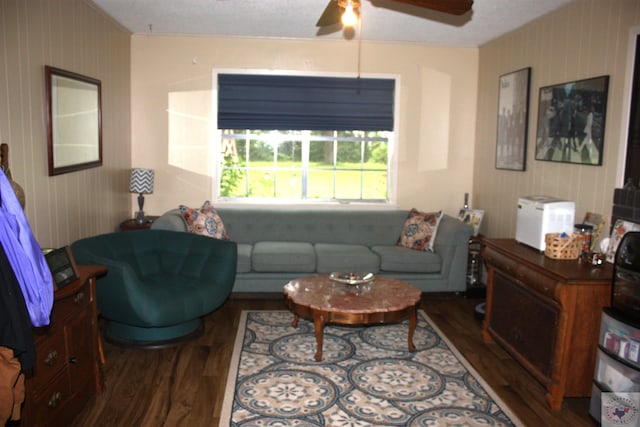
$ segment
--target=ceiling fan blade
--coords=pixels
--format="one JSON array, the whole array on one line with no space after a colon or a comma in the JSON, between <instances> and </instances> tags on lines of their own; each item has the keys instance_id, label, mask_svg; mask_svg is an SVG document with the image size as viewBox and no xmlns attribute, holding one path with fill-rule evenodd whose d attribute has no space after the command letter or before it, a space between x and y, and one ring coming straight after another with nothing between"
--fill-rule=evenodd
<instances>
[{"instance_id":1,"label":"ceiling fan blade","mask_svg":"<svg viewBox=\"0 0 640 427\"><path fill-rule=\"evenodd\" d=\"M462 15L471 10L473 4L473 0L392 0L394 1L420 7L455 15Z\"/></svg>"},{"instance_id":2,"label":"ceiling fan blade","mask_svg":"<svg viewBox=\"0 0 640 427\"><path fill-rule=\"evenodd\" d=\"M317 27L322 27L334 25L341 23L341 16L343 12L343 8L339 4L337 0L330 0L322 15L320 17L316 24Z\"/></svg>"}]
</instances>

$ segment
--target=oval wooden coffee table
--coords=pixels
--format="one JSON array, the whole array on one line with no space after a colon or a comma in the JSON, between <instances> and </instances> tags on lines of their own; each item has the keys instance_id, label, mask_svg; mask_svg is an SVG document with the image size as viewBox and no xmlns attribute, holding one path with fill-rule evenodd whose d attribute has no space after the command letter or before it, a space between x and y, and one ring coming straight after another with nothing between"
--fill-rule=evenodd
<instances>
[{"instance_id":1,"label":"oval wooden coffee table","mask_svg":"<svg viewBox=\"0 0 640 427\"><path fill-rule=\"evenodd\" d=\"M284 293L288 307L294 314L292 326L296 328L299 317L313 319L317 344L315 360L320 362L322 358L324 325L328 323L346 325L395 323L409 319L408 336L408 352L415 351L413 336L417 321L417 310L421 297L421 291L406 282L382 276L376 276L373 281L360 285L348 285L330 280L329 275L315 275L292 280L284 286Z\"/></svg>"}]
</instances>

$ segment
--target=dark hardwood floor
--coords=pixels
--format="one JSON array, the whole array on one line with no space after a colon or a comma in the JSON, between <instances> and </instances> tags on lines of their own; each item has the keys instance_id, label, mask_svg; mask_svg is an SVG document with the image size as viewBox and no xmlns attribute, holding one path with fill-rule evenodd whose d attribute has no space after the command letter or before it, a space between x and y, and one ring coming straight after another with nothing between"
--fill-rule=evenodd
<instances>
[{"instance_id":1,"label":"dark hardwood floor","mask_svg":"<svg viewBox=\"0 0 640 427\"><path fill-rule=\"evenodd\" d=\"M205 318L205 333L197 339L177 347L158 350L146 350L117 347L105 342L105 392L91 399L73 426L172 426L207 427L218 426L224 390L241 310L285 309L283 300L274 294L265 299L232 298L221 308ZM588 414L589 398L573 398L565 400L561 411L553 412L549 410L544 397L545 391L524 369L496 344L485 345L481 339L481 322L474 317L473 307L482 300L459 297L429 296L422 303L423 308L438 326L488 383L527 426L596 426Z\"/></svg>"}]
</instances>

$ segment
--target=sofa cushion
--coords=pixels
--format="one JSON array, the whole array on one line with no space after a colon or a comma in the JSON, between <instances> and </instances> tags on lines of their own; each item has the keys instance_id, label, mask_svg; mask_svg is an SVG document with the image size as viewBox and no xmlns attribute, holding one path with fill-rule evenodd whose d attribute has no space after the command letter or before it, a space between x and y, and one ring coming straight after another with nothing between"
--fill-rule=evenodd
<instances>
[{"instance_id":1,"label":"sofa cushion","mask_svg":"<svg viewBox=\"0 0 640 427\"><path fill-rule=\"evenodd\" d=\"M368 248L362 245L344 244L316 243L315 248L317 259L317 272L322 273L326 273L342 271L363 272L368 272L377 273L379 270L379 257Z\"/></svg>"},{"instance_id":2,"label":"sofa cushion","mask_svg":"<svg viewBox=\"0 0 640 427\"><path fill-rule=\"evenodd\" d=\"M178 207L185 220L189 232L215 238L222 240L230 240L224 225L214 206L212 205L210 201L205 201L201 208L195 209L182 205Z\"/></svg>"},{"instance_id":3,"label":"sofa cushion","mask_svg":"<svg viewBox=\"0 0 640 427\"><path fill-rule=\"evenodd\" d=\"M264 241L254 244L251 259L252 265L252 269L257 272L314 272L316 267L316 255L312 244L305 242L285 242Z\"/></svg>"},{"instance_id":4,"label":"sofa cushion","mask_svg":"<svg viewBox=\"0 0 640 427\"><path fill-rule=\"evenodd\" d=\"M442 217L442 211L425 213L412 208L406 219L399 238L396 244L398 246L404 247L421 251L433 251L433 247L439 223Z\"/></svg>"},{"instance_id":5,"label":"sofa cushion","mask_svg":"<svg viewBox=\"0 0 640 427\"><path fill-rule=\"evenodd\" d=\"M392 272L431 273L436 273L441 271L442 263L442 257L437 253L412 250L407 248L389 245L387 246L374 246L371 248L373 252L380 256L380 270Z\"/></svg>"},{"instance_id":6,"label":"sofa cushion","mask_svg":"<svg viewBox=\"0 0 640 427\"><path fill-rule=\"evenodd\" d=\"M238 257L237 262L237 273L247 273L251 271L251 257L253 245L249 244L237 244Z\"/></svg>"}]
</instances>

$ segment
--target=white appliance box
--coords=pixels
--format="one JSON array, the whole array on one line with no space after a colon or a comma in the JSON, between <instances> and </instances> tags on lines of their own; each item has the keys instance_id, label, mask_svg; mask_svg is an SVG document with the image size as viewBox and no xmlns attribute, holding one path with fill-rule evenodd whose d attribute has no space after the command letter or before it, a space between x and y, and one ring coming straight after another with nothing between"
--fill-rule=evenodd
<instances>
[{"instance_id":1,"label":"white appliance box","mask_svg":"<svg viewBox=\"0 0 640 427\"><path fill-rule=\"evenodd\" d=\"M518 203L516 230L515 241L525 244L541 251L545 251L545 235L548 233L572 233L574 229L575 209L575 202L547 196L528 196L519 198Z\"/></svg>"}]
</instances>

